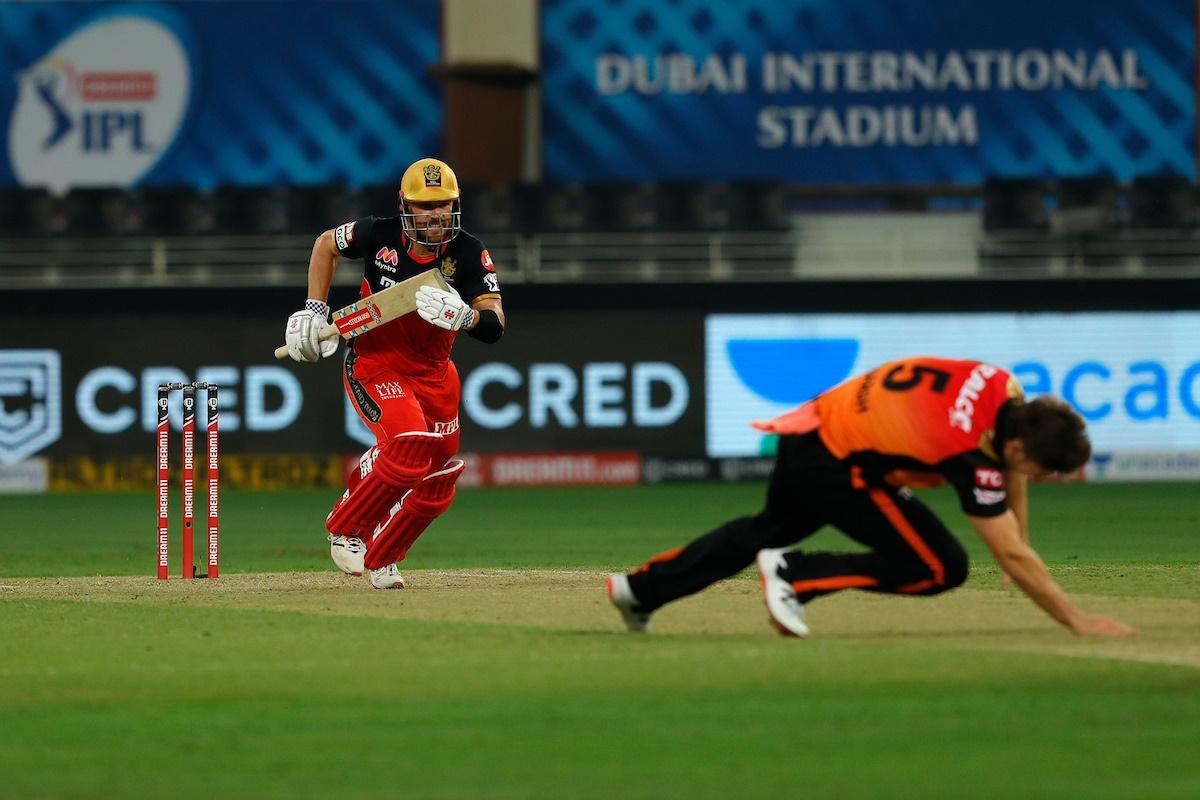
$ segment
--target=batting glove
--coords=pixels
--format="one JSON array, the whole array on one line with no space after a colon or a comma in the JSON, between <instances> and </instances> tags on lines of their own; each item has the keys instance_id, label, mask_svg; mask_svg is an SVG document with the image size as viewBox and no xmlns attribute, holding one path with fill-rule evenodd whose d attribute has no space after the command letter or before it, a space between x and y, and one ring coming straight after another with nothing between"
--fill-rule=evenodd
<instances>
[{"instance_id":1,"label":"batting glove","mask_svg":"<svg viewBox=\"0 0 1200 800\"><path fill-rule=\"evenodd\" d=\"M461 297L452 289L448 291L428 286L421 286L415 296L417 311L421 318L433 325L451 331L471 328L476 312L463 301Z\"/></svg>"},{"instance_id":2,"label":"batting glove","mask_svg":"<svg viewBox=\"0 0 1200 800\"><path fill-rule=\"evenodd\" d=\"M340 337L333 337L323 340L319 338L321 330L327 325L328 307L323 301L308 300L304 309L295 313L289 318L285 332L285 342L290 357L297 362L315 362L324 357L330 357L337 352Z\"/></svg>"}]
</instances>

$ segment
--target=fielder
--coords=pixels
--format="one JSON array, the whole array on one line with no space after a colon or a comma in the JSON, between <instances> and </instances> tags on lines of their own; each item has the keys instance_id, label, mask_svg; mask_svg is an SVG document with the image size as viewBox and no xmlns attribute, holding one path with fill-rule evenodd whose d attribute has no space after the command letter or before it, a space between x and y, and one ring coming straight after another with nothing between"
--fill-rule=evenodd
<instances>
[{"instance_id":1,"label":"fielder","mask_svg":"<svg viewBox=\"0 0 1200 800\"><path fill-rule=\"evenodd\" d=\"M405 583L396 566L427 527L450 506L465 462L454 458L459 449L459 376L450 355L458 331L491 345L502 337L505 321L497 275L489 253L479 240L462 230L459 184L450 166L429 157L413 163L401 176L398 216L362 218L323 232L316 240L310 259L306 307L289 317L285 337L291 359L311 363L335 354L339 338L320 340L318 335L329 319L328 291L340 257L365 260L361 292L364 297L436 266L451 286L451 292L423 286L416 295L417 311L362 334L349 343L343 371L344 388L361 419L374 434L378 443L364 454L326 521L332 560L345 574L360 575L367 570L372 588L401 589Z\"/></svg>"},{"instance_id":2,"label":"fielder","mask_svg":"<svg viewBox=\"0 0 1200 800\"><path fill-rule=\"evenodd\" d=\"M808 636L805 604L824 595L847 589L906 595L936 595L961 585L968 575L968 555L950 531L908 488L951 483L970 522L1009 578L1051 617L1078 635L1125 636L1136 631L1112 618L1080 612L1057 585L1028 541L1027 478L1076 471L1091 453L1083 421L1066 403L1045 396L1026 403L1015 378L985 362L914 356L888 363L847 381L775 420L753 424L757 429L781 435L763 512L731 521L682 548L656 556L631 573L609 576L608 595L631 630L647 631L654 610L730 576L757 561L770 620L782 635ZM870 550L864 554L783 549L808 537L828 523Z\"/></svg>"}]
</instances>

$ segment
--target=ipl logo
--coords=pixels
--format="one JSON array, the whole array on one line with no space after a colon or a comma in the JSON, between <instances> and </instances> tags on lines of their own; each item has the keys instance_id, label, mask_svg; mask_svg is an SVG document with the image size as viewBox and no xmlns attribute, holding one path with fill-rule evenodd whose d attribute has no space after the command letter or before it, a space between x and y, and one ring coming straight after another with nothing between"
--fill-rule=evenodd
<instances>
[{"instance_id":1,"label":"ipl logo","mask_svg":"<svg viewBox=\"0 0 1200 800\"><path fill-rule=\"evenodd\" d=\"M188 59L178 39L169 29L151 18L126 15L104 17L81 28L21 73L19 94L8 126L9 157L20 184L47 185L54 189L93 185L128 185L136 182L157 163L180 129L190 93L191 73Z\"/></svg>"},{"instance_id":2,"label":"ipl logo","mask_svg":"<svg viewBox=\"0 0 1200 800\"><path fill-rule=\"evenodd\" d=\"M0 463L16 463L57 441L62 431L61 406L61 366L59 353L52 350L0 350Z\"/></svg>"}]
</instances>

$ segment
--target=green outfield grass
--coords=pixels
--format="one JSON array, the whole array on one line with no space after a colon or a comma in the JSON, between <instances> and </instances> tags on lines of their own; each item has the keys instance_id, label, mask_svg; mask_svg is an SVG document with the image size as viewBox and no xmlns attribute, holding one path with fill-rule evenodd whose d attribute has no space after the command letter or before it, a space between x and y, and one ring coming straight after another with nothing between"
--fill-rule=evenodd
<instances>
[{"instance_id":1,"label":"green outfield grass","mask_svg":"<svg viewBox=\"0 0 1200 800\"><path fill-rule=\"evenodd\" d=\"M147 493L0 497L0 797L353 797L387 795L442 798L1013 797L1150 798L1200 796L1200 502L1195 485L1036 485L1032 491L1033 543L1083 607L1116 615L1142 629L1135 641L1080 640L1064 632L1011 588L1000 588L996 570L944 491L922 494L962 536L975 567L966 587L935 599L845 593L812 604L813 639L780 640L766 624L755 577L746 574L661 611L649 637L626 634L603 598L603 577L761 505L762 486L701 485L626 489L465 490L404 564L411 588L385 594L331 571L321 522L336 492L226 493L223 511L223 578L218 581L153 581L154 501ZM847 546L828 532L813 541L821 547Z\"/></svg>"}]
</instances>

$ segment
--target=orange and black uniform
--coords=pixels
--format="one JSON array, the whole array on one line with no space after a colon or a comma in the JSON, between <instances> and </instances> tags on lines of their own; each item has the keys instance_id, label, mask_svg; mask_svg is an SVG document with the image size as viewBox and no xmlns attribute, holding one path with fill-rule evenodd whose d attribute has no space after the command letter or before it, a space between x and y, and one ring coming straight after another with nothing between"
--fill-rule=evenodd
<instances>
[{"instance_id":1,"label":"orange and black uniform","mask_svg":"<svg viewBox=\"0 0 1200 800\"><path fill-rule=\"evenodd\" d=\"M1020 387L1010 374L984 362L913 356L891 362L844 382L768 425L781 433L777 460L769 484L765 509L759 514L732 520L681 549L656 556L629 576L630 588L646 612L699 590L752 564L759 549L785 547L801 541L829 523L869 549L867 553L790 552L782 575L791 582L802 602L838 590L853 588L889 593L934 594L956 587L966 579L968 567L966 552L946 527L908 488L952 484L965 514L982 517L999 515L1007 509L1002 460L1008 411L1021 400Z\"/></svg>"}]
</instances>

